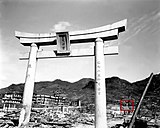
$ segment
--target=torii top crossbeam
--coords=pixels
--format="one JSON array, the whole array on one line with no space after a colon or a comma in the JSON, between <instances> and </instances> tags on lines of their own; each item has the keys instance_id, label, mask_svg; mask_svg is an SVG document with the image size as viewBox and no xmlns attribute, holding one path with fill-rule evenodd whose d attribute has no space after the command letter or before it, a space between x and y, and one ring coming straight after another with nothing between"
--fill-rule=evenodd
<instances>
[{"instance_id":1,"label":"torii top crossbeam","mask_svg":"<svg viewBox=\"0 0 160 128\"><path fill-rule=\"evenodd\" d=\"M125 31L127 22L126 18L125 20L120 21L109 25L104 26L91 29L78 31L73 31L69 32L70 38L70 43L79 43L84 42L82 43L89 42L94 42L97 37L99 37L103 39L103 41L112 40L117 39L120 32L121 32ZM27 33L23 32L15 31L15 36L20 39L21 44L25 46L31 46L32 43L34 43L39 46L48 45L55 45L57 44L56 37L56 33L45 33L41 34L33 33Z\"/></svg>"}]
</instances>

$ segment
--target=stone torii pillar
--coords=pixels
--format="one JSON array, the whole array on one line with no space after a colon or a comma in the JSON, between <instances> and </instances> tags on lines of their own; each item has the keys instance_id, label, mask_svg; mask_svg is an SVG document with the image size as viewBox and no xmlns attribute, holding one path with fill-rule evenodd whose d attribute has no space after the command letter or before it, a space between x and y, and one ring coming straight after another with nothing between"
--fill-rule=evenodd
<instances>
[{"instance_id":1,"label":"stone torii pillar","mask_svg":"<svg viewBox=\"0 0 160 128\"><path fill-rule=\"evenodd\" d=\"M32 102L33 93L34 89L34 82L36 70L37 56L38 47L37 46L35 43L32 43L30 47L30 51L28 64L27 69L25 83L23 97L23 107L20 114L19 126L17 127L25 126L27 127L28 122L29 122L31 110Z\"/></svg>"},{"instance_id":2,"label":"stone torii pillar","mask_svg":"<svg viewBox=\"0 0 160 128\"><path fill-rule=\"evenodd\" d=\"M120 33L126 30L127 19L120 21L113 24L100 27L92 29L77 31L70 32L48 33L41 34L33 33L15 32L15 36L19 39L22 45L31 47L30 52L29 54L25 54L25 55L19 58L22 60L29 60L28 63L28 67L27 69L25 85L23 99L23 107L21 111L21 115L19 121L19 128L27 127L29 121L32 102L32 99L34 87L34 82L36 66L36 60L38 59L55 58L76 57L95 56L95 81L96 79L95 90L96 93L95 98L95 105L96 109L95 114L95 127L98 128L109 128L107 127L106 106L106 95L105 80L105 76L104 55L113 55L118 54L118 44L114 45L110 43L106 45L104 42L107 41L114 40L118 39L119 33ZM89 42L93 42L95 46L95 48L91 47L91 48L76 49L72 49L71 45L70 47L70 44L81 43L87 43ZM57 45L57 50L44 52L46 51L38 51L38 47L42 46L46 46L47 45Z\"/></svg>"},{"instance_id":3,"label":"stone torii pillar","mask_svg":"<svg viewBox=\"0 0 160 128\"><path fill-rule=\"evenodd\" d=\"M103 40L101 38L97 38L95 42L95 81L96 79L95 87L95 97L96 95L95 102L96 111L95 120L95 127L98 128L102 128L106 126L107 124L106 107L106 93L105 76L105 68L104 64L105 66L104 55L104 48L103 50L104 45Z\"/></svg>"}]
</instances>

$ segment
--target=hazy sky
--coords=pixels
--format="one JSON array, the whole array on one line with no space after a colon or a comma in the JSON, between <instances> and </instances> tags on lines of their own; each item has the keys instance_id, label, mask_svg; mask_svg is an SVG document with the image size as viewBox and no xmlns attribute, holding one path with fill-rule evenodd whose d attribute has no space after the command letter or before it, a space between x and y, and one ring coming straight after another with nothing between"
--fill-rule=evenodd
<instances>
[{"instance_id":1,"label":"hazy sky","mask_svg":"<svg viewBox=\"0 0 160 128\"><path fill-rule=\"evenodd\" d=\"M27 60L19 61L20 52L28 51L28 48L21 45L19 41L14 35L14 31L16 30L24 32L43 33L52 32L59 27L64 28L66 27L69 30L80 30L98 27L116 22L124 19L128 19L127 29L125 32L121 33L118 40L119 44L119 56L105 56L106 77L117 76L132 82L142 79L149 76L151 72L160 73L160 1L158 0L0 0L0 75L0 88L8 86L13 83L24 83L27 66ZM83 78L94 78L94 57L89 57L87 58L76 58L54 59L38 60L36 76L35 81L45 81L47 80L52 81L56 79L60 79L73 82Z\"/></svg>"}]
</instances>

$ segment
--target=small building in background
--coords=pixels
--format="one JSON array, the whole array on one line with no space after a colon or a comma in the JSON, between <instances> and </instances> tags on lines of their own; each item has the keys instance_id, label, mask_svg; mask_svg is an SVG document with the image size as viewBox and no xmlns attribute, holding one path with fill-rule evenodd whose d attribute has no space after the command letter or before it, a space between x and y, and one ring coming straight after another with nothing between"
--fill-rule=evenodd
<instances>
[{"instance_id":1,"label":"small building in background","mask_svg":"<svg viewBox=\"0 0 160 128\"><path fill-rule=\"evenodd\" d=\"M75 100L68 99L66 96L62 95L56 95L54 94L53 96L47 95L43 95L33 94L32 103L32 108L52 108L59 111L63 111L64 113L64 108L68 109L65 111L68 112L69 112L70 109L74 109L76 107L80 107L81 105L81 103L79 99ZM18 109L22 107L23 93L15 92L9 92L5 93L2 99L3 107L3 111L10 111Z\"/></svg>"},{"instance_id":2,"label":"small building in background","mask_svg":"<svg viewBox=\"0 0 160 128\"><path fill-rule=\"evenodd\" d=\"M22 102L22 98L23 94L18 92L7 92L6 94L5 92L3 99L2 97L3 109L5 111L9 111L14 110L21 107Z\"/></svg>"}]
</instances>

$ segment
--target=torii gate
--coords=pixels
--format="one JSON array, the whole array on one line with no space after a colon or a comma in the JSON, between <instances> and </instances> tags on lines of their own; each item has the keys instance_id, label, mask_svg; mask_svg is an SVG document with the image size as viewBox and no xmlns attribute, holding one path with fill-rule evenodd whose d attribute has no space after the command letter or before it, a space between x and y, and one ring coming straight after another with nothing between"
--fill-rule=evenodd
<instances>
[{"instance_id":1,"label":"torii gate","mask_svg":"<svg viewBox=\"0 0 160 128\"><path fill-rule=\"evenodd\" d=\"M19 120L19 128L25 127L26 128L28 127L28 125L30 117L32 101L33 92L34 88L34 83L36 68L37 59L55 58L60 57L72 57L91 56L95 56L95 82L96 80L95 89L95 104L96 108L95 113L95 128L105 128L103 127L109 128L107 127L106 104L106 98L105 75L105 66L104 55L113 55L118 54L118 44L114 47L110 42L106 45L104 45L104 41L107 41L114 40L118 39L119 33L125 31L126 29L127 19L120 21L112 24L92 29L78 31L68 32L45 33L41 34L31 33L27 33L15 31L15 35L20 41L22 45L31 47L30 48L30 50L29 55L21 57L20 59L28 59L28 65L26 75L24 91L23 98L23 107L21 110L21 112ZM95 42L95 48L77 49L71 49L71 44L78 43L87 43L90 42ZM57 49L58 50L45 52L46 51L38 51L39 46L45 46L47 45L57 45Z\"/></svg>"}]
</instances>

